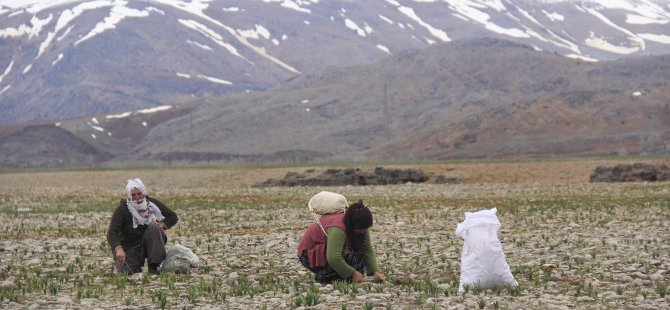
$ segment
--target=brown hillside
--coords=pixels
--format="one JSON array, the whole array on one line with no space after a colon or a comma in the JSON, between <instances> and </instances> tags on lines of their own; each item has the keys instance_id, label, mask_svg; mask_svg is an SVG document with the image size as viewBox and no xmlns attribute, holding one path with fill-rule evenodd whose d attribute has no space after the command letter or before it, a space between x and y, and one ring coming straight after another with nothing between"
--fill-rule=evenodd
<instances>
[{"instance_id":1,"label":"brown hillside","mask_svg":"<svg viewBox=\"0 0 670 310\"><path fill-rule=\"evenodd\" d=\"M102 152L79 138L68 131L54 125L32 125L19 130L3 138L0 142L0 147L3 155L0 159L0 166L7 167L40 167L44 166L55 167L73 167L94 165L111 158L110 154Z\"/></svg>"},{"instance_id":2,"label":"brown hillside","mask_svg":"<svg viewBox=\"0 0 670 310\"><path fill-rule=\"evenodd\" d=\"M422 50L404 52L374 65L331 70L317 74L307 74L291 80L268 92L230 96L202 104L193 114L172 120L151 131L142 147L137 149L136 156L169 152L201 152L260 156L278 152L309 151L332 155L328 159L354 160L361 159L421 159L602 154L638 154L664 152L668 130L665 108L669 95L670 55L602 63L589 63L535 50L527 46L497 39L480 39L454 42Z\"/></svg>"}]
</instances>

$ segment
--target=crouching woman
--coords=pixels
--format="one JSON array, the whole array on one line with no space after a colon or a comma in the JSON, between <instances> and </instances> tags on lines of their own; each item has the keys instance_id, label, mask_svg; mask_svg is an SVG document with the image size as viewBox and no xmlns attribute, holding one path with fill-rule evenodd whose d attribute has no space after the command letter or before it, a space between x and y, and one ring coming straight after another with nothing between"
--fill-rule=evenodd
<instances>
[{"instance_id":1,"label":"crouching woman","mask_svg":"<svg viewBox=\"0 0 670 310\"><path fill-rule=\"evenodd\" d=\"M175 225L178 221L177 214L160 201L147 195L147 191L142 181L138 178L128 181L126 188L126 199L121 200L113 214L107 233L107 240L113 252L117 272L124 272L130 274L141 272L146 260L149 274L159 274L159 266L166 257L165 246L168 238L164 231Z\"/></svg>"},{"instance_id":2,"label":"crouching woman","mask_svg":"<svg viewBox=\"0 0 670 310\"><path fill-rule=\"evenodd\" d=\"M371 211L360 201L350 205L344 213L328 214L324 215L317 221L309 225L304 234L298 247L298 256L303 266L315 273L315 280L320 283L325 284L338 280L345 280L353 282L364 282L366 279L364 275L372 275L378 282L386 280L379 269L371 243L369 228L373 225L373 219Z\"/></svg>"}]
</instances>

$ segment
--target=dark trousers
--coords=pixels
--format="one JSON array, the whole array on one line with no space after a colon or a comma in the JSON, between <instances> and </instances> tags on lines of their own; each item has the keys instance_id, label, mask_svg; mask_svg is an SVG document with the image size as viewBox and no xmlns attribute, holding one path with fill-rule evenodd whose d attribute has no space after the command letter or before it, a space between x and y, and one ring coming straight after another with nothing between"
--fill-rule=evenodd
<instances>
[{"instance_id":1,"label":"dark trousers","mask_svg":"<svg viewBox=\"0 0 670 310\"><path fill-rule=\"evenodd\" d=\"M298 257L304 267L311 271L315 274L315 281L323 284L327 284L333 281L351 280L341 278L333 268L329 265L322 267L311 268L310 265L307 251L303 251L302 255ZM358 251L358 253L347 247L345 247L342 252L342 256L346 263L365 276L366 270L362 253Z\"/></svg>"},{"instance_id":2,"label":"dark trousers","mask_svg":"<svg viewBox=\"0 0 670 310\"><path fill-rule=\"evenodd\" d=\"M158 265L162 263L166 256L165 245L167 241L167 237L164 231L156 225L148 225L148 226L143 235L142 242L133 247L123 248L126 254L126 262L121 264L115 256L115 265L117 272L125 272L129 274L137 273L141 273L145 262L150 265L153 264Z\"/></svg>"}]
</instances>

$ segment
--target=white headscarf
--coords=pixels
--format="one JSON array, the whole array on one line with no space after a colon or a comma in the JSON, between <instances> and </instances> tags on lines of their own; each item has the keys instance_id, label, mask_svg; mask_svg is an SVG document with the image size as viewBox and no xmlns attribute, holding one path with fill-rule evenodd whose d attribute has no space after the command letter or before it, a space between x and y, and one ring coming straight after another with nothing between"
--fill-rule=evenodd
<instances>
[{"instance_id":1,"label":"white headscarf","mask_svg":"<svg viewBox=\"0 0 670 310\"><path fill-rule=\"evenodd\" d=\"M146 199L147 192L146 188L140 178L128 180L126 187L127 203L128 210L133 216L133 228L136 229L140 225L146 225L154 221L159 220L159 221L164 219L159 208L153 203ZM136 188L140 190L144 197L144 198L141 202L132 200L132 190Z\"/></svg>"}]
</instances>

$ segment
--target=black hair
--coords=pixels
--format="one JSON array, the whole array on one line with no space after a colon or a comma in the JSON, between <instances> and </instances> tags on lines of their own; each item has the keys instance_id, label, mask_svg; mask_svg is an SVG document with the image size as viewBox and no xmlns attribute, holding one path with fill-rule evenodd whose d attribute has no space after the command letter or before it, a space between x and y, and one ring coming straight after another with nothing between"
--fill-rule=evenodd
<instances>
[{"instance_id":1,"label":"black hair","mask_svg":"<svg viewBox=\"0 0 670 310\"><path fill-rule=\"evenodd\" d=\"M364 205L362 200L359 201L350 205L345 212L344 222L346 230L347 241L351 248L356 252L361 252L365 245L365 234L356 234L353 229L367 229L373 225L373 218L370 209Z\"/></svg>"}]
</instances>

